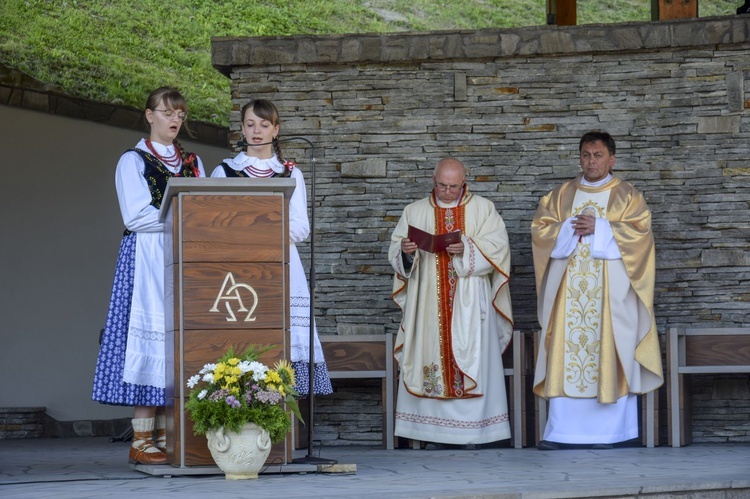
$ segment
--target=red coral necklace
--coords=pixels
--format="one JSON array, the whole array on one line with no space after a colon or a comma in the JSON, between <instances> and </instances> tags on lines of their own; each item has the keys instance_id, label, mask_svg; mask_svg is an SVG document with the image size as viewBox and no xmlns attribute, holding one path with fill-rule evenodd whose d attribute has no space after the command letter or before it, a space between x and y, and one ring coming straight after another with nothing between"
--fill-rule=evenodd
<instances>
[{"instance_id":1,"label":"red coral necklace","mask_svg":"<svg viewBox=\"0 0 750 499\"><path fill-rule=\"evenodd\" d=\"M175 148L174 154L168 157L165 157L159 154L154 148L150 139L146 139L145 143L150 152L164 164L169 167L174 168L181 166L182 159L176 147Z\"/></svg>"},{"instance_id":2,"label":"red coral necklace","mask_svg":"<svg viewBox=\"0 0 750 499\"><path fill-rule=\"evenodd\" d=\"M264 178L268 178L272 177L275 173L272 169L259 169L253 166L254 165L250 165L246 167L245 166L244 170L254 177Z\"/></svg>"}]
</instances>

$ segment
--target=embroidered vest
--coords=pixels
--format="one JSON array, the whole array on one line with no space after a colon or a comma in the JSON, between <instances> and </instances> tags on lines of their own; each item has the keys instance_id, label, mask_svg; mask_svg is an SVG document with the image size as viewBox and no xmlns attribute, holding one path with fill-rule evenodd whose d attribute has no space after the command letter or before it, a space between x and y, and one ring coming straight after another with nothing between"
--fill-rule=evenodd
<instances>
[{"instance_id":1,"label":"embroidered vest","mask_svg":"<svg viewBox=\"0 0 750 499\"><path fill-rule=\"evenodd\" d=\"M179 172L175 174L167 168L164 165L160 160L150 153L136 148L127 151L133 151L139 154L145 165L143 175L147 182L151 195L152 199L150 204L158 210L160 208L169 178L174 177L197 177L196 170L187 166L183 163ZM132 232L127 229L124 232L125 237Z\"/></svg>"},{"instance_id":2,"label":"embroidered vest","mask_svg":"<svg viewBox=\"0 0 750 499\"><path fill-rule=\"evenodd\" d=\"M143 174L147 182L152 198L151 205L158 209L160 208L161 204L168 180L172 177L196 177L195 171L183 163L179 172L175 174L166 167L160 160L150 153L139 149L131 149L128 151L134 151L139 154L144 162L145 166Z\"/></svg>"}]
</instances>

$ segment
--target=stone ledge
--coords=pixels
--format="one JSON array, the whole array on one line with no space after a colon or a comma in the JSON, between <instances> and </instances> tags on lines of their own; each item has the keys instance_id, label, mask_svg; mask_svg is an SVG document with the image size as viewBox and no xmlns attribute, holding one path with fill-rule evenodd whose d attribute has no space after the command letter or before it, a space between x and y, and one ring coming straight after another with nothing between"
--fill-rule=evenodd
<instances>
[{"instance_id":1,"label":"stone ledge","mask_svg":"<svg viewBox=\"0 0 750 499\"><path fill-rule=\"evenodd\" d=\"M44 436L44 426L46 407L16 407L14 408L0 408L0 439L36 438Z\"/></svg>"},{"instance_id":2,"label":"stone ledge","mask_svg":"<svg viewBox=\"0 0 750 499\"><path fill-rule=\"evenodd\" d=\"M123 418L107 420L92 420L58 421L48 416L45 421L44 437L111 437L116 438L129 432L131 428L131 418Z\"/></svg>"},{"instance_id":3,"label":"stone ledge","mask_svg":"<svg viewBox=\"0 0 750 499\"><path fill-rule=\"evenodd\" d=\"M0 440L5 439L72 437L117 437L126 433L131 427L131 418L124 418L108 420L94 420L58 421L46 414L46 407L18 407L16 408L0 408Z\"/></svg>"},{"instance_id":4,"label":"stone ledge","mask_svg":"<svg viewBox=\"0 0 750 499\"><path fill-rule=\"evenodd\" d=\"M93 122L137 131L148 132L142 116L142 111L128 106L99 102L67 95L60 87L43 83L20 71L0 65L0 104ZM219 147L229 147L229 132L227 128L205 122L187 121L193 136L186 133L184 127L180 134L180 138Z\"/></svg>"},{"instance_id":5,"label":"stone ledge","mask_svg":"<svg viewBox=\"0 0 750 499\"><path fill-rule=\"evenodd\" d=\"M750 42L750 16L732 16L652 22L638 22L604 25L560 26L541 26L507 29L496 29L441 31L421 33L413 32L378 34L334 35L321 36L303 35L280 37L212 37L212 65L228 77L239 66L256 66L313 64L412 63L416 61L477 60L503 57L650 50L666 48L712 46Z\"/></svg>"}]
</instances>

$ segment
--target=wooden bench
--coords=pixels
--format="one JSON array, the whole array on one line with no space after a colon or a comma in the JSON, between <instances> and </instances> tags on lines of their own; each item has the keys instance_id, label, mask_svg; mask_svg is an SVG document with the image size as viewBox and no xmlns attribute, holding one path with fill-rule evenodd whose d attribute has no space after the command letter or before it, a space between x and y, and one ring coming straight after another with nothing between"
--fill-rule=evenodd
<instances>
[{"instance_id":1,"label":"wooden bench","mask_svg":"<svg viewBox=\"0 0 750 499\"><path fill-rule=\"evenodd\" d=\"M389 450L394 449L395 381L395 372L393 354L393 335L388 333L380 335L323 335L319 336L330 378L335 379L358 379L378 378L382 380L383 434L383 443L385 448Z\"/></svg>"},{"instance_id":2,"label":"wooden bench","mask_svg":"<svg viewBox=\"0 0 750 499\"><path fill-rule=\"evenodd\" d=\"M667 376L669 427L669 441L673 448L692 443L692 420L690 412L690 399L689 380L686 375L697 374L750 373L750 328L688 328L672 327L668 329L667 342Z\"/></svg>"},{"instance_id":3,"label":"wooden bench","mask_svg":"<svg viewBox=\"0 0 750 499\"><path fill-rule=\"evenodd\" d=\"M656 396L658 389L640 396L640 406L641 404L640 417L641 436L644 447L653 448L658 442L658 426L656 422L658 421L658 399ZM548 401L540 397L535 397L536 423L535 431L537 445L543 437L546 423L548 408ZM534 351L534 359L536 359L538 345L537 341L541 341L541 331L535 336Z\"/></svg>"}]
</instances>

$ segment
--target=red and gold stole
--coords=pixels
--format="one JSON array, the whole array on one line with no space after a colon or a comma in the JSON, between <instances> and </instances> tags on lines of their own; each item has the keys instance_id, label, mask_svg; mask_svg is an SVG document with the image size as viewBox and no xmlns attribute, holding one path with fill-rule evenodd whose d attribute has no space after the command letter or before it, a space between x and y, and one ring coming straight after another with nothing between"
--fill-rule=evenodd
<instances>
[{"instance_id":1,"label":"red and gold stole","mask_svg":"<svg viewBox=\"0 0 750 499\"><path fill-rule=\"evenodd\" d=\"M444 394L445 398L460 398L464 396L464 389L463 374L456 364L452 348L452 328L453 302L456 286L457 275L453 266L451 257L446 251L436 253L436 261L438 313L440 347L445 389ZM435 200L435 233L439 235L458 230L465 231L465 205L459 201L458 206L449 208L440 208Z\"/></svg>"}]
</instances>

